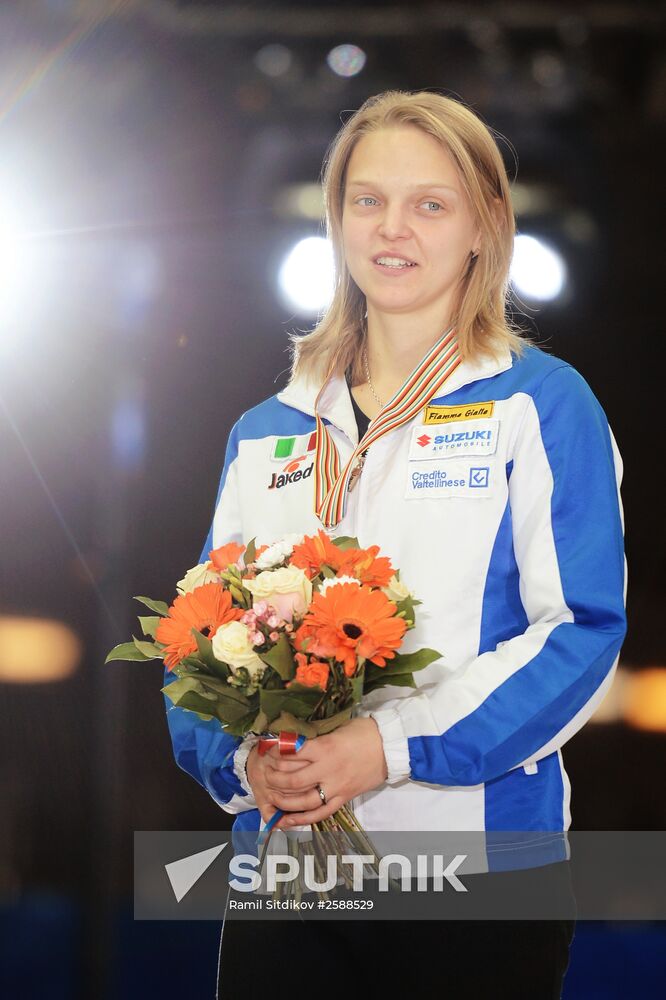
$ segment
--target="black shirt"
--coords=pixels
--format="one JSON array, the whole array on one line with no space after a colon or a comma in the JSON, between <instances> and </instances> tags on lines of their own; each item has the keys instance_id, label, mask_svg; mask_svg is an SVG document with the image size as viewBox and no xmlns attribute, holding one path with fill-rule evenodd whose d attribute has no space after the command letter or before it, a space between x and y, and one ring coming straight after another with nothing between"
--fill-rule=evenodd
<instances>
[{"instance_id":1,"label":"black shirt","mask_svg":"<svg viewBox=\"0 0 666 1000\"><path fill-rule=\"evenodd\" d=\"M350 390L350 396L358 430L359 442L366 432L369 425L370 419L358 406L351 391L351 387L349 383L349 378L347 378L347 383Z\"/></svg>"}]
</instances>

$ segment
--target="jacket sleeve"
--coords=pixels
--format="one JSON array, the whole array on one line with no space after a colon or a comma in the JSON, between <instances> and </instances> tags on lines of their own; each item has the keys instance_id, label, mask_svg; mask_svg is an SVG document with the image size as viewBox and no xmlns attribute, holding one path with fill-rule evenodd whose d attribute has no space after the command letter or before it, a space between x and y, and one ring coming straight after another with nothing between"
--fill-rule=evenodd
<instances>
[{"instance_id":1,"label":"jacket sleeve","mask_svg":"<svg viewBox=\"0 0 666 1000\"><path fill-rule=\"evenodd\" d=\"M217 720L203 721L196 713L174 706L165 694L166 717L175 757L179 766L197 780L210 794L216 803L229 813L236 813L255 808L256 804L245 776L244 764L253 740L241 740L225 733ZM213 521L198 562L208 561L210 549L232 541L242 544L240 510L237 491L238 423L232 429L227 448L225 462L220 481ZM165 685L174 680L174 675L165 669Z\"/></svg>"},{"instance_id":2,"label":"jacket sleeve","mask_svg":"<svg viewBox=\"0 0 666 1000\"><path fill-rule=\"evenodd\" d=\"M527 404L507 468L513 547L519 574L520 597L528 624L525 631L478 655L429 692L398 698L369 713L379 725L388 766L389 784L407 779L450 786L473 786L493 779L516 767L532 763L556 751L584 725L601 701L611 683L625 632L626 567L623 543L623 519L619 491L622 463L604 413L585 380L566 364L549 372Z\"/></svg>"}]
</instances>

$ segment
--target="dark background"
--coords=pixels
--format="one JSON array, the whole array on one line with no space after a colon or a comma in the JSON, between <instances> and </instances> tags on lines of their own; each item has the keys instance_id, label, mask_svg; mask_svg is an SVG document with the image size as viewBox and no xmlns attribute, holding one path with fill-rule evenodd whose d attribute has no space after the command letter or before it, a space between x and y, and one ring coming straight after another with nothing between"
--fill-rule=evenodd
<instances>
[{"instance_id":1,"label":"dark background","mask_svg":"<svg viewBox=\"0 0 666 1000\"><path fill-rule=\"evenodd\" d=\"M320 233L318 223L284 213L284 186L317 181L326 148L346 113L380 90L430 88L465 100L497 133L516 192L518 229L550 240L568 262L567 294L548 304L513 303L522 324L543 346L579 368L603 404L625 461L624 498L629 569L629 631L622 655L623 678L656 666L664 677L663 392L664 177L666 173L666 58L663 6L645 3L369 3L75 2L68 0L5 1L0 8L0 613L64 621L83 641L79 670L62 683L0 683L0 996L4 969L10 997L212 996L218 926L136 925L131 921L132 830L228 829L229 818L173 760L162 707L160 664L102 664L109 647L128 638L139 610L131 594L172 599L175 581L197 560L210 522L228 431L240 413L284 386L288 371L287 331L310 328L313 320L287 311L274 290L279 262L298 237ZM590 724L565 747L575 829L665 829L666 702L650 728L629 725L620 705L606 721ZM648 996L663 971L663 927L579 927L565 997ZM358 44L368 55L364 70L352 78L336 76L325 62L330 48L343 43ZM278 42L290 50L291 67L272 78L257 67L257 52ZM628 980L615 970L601 986L598 956L620 955Z\"/></svg>"}]
</instances>

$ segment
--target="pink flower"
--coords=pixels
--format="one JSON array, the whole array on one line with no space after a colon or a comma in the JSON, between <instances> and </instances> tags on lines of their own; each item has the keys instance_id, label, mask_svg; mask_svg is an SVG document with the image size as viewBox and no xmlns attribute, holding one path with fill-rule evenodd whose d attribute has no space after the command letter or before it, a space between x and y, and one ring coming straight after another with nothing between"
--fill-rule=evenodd
<instances>
[{"instance_id":1,"label":"pink flower","mask_svg":"<svg viewBox=\"0 0 666 1000\"><path fill-rule=\"evenodd\" d=\"M279 638L279 633L276 631L272 631L269 635L270 640L273 642L277 642Z\"/></svg>"},{"instance_id":2,"label":"pink flower","mask_svg":"<svg viewBox=\"0 0 666 1000\"><path fill-rule=\"evenodd\" d=\"M254 581L244 580L244 585L253 595L254 601L264 601L272 606L268 616L275 614L285 621L291 621L294 616L302 617L307 610L312 598L312 584L302 569L290 566L285 566L274 570L261 572Z\"/></svg>"},{"instance_id":3,"label":"pink flower","mask_svg":"<svg viewBox=\"0 0 666 1000\"><path fill-rule=\"evenodd\" d=\"M266 621L267 626L272 629L278 628L282 623L282 618L281 620L277 614L271 614Z\"/></svg>"},{"instance_id":4,"label":"pink flower","mask_svg":"<svg viewBox=\"0 0 666 1000\"><path fill-rule=\"evenodd\" d=\"M263 644L265 640L264 636L261 631L256 631L252 637L252 642L254 646L258 646Z\"/></svg>"},{"instance_id":5,"label":"pink flower","mask_svg":"<svg viewBox=\"0 0 666 1000\"><path fill-rule=\"evenodd\" d=\"M267 613L269 607L268 603L264 600L260 600L253 603L253 611L257 617L261 617Z\"/></svg>"}]
</instances>

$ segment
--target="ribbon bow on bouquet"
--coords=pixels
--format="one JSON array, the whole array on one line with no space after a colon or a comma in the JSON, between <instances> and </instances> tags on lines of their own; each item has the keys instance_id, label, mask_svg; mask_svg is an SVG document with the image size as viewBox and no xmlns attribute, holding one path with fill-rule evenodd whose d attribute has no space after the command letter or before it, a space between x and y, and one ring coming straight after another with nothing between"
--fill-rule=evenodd
<instances>
[{"instance_id":1,"label":"ribbon bow on bouquet","mask_svg":"<svg viewBox=\"0 0 666 1000\"><path fill-rule=\"evenodd\" d=\"M273 746L277 746L280 756L291 756L300 750L307 738L298 733L285 731L277 734L269 733L263 734L257 745L259 756L265 755ZM284 814L284 810L277 810L261 832L260 836L271 832L274 827ZM326 800L320 789L320 796L324 805Z\"/></svg>"}]
</instances>

